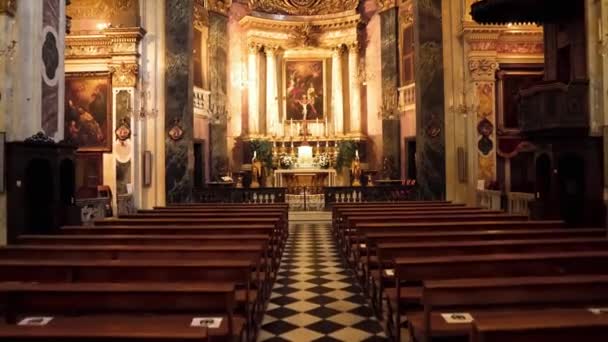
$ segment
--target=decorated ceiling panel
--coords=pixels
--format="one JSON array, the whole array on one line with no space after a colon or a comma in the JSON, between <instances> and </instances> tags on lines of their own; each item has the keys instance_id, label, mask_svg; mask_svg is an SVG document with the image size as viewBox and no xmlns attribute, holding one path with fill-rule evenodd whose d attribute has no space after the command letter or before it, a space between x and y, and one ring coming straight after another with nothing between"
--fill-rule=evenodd
<instances>
[{"instance_id":1,"label":"decorated ceiling panel","mask_svg":"<svg viewBox=\"0 0 608 342\"><path fill-rule=\"evenodd\" d=\"M266 13L292 15L312 15L331 14L354 10L356 9L359 4L359 0L249 0L249 4L252 10Z\"/></svg>"}]
</instances>

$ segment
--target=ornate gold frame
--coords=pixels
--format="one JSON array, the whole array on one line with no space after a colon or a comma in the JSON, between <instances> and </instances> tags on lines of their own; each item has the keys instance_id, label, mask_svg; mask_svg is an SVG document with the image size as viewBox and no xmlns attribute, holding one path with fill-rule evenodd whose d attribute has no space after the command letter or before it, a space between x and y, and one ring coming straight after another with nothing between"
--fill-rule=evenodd
<instances>
[{"instance_id":1,"label":"ornate gold frame","mask_svg":"<svg viewBox=\"0 0 608 342\"><path fill-rule=\"evenodd\" d=\"M288 62L322 62L323 68L323 73L322 77L323 81L323 120L328 119L329 121L328 100L328 90L329 88L327 84L327 59L323 58L306 58L291 57L283 59L282 64L282 82L280 90L283 103L283 118L282 122L287 122L287 94L285 94L287 83L287 73L286 66ZM300 122L303 120L292 120L295 122Z\"/></svg>"},{"instance_id":2,"label":"ornate gold frame","mask_svg":"<svg viewBox=\"0 0 608 342\"><path fill-rule=\"evenodd\" d=\"M66 72L65 79L66 84L71 79L100 78L106 78L108 86L106 97L106 118L107 126L105 131L106 139L104 146L82 147L78 147L78 152L112 152L112 144L114 136L113 133L113 113L112 109L113 99L113 91L112 74L109 72L98 72ZM67 117L65 115L63 124L66 124ZM65 111L67 112L67 101ZM64 95L67 96L67 90Z\"/></svg>"}]
</instances>

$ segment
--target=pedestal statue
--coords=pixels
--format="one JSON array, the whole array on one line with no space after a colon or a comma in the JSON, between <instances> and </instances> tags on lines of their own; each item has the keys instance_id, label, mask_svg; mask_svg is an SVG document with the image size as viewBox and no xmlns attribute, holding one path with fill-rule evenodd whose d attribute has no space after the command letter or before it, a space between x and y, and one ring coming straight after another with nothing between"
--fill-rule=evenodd
<instances>
[{"instance_id":1,"label":"pedestal statue","mask_svg":"<svg viewBox=\"0 0 608 342\"><path fill-rule=\"evenodd\" d=\"M259 188L262 175L262 163L261 161L257 159L257 151L254 151L254 154L252 160L252 175L251 188Z\"/></svg>"}]
</instances>

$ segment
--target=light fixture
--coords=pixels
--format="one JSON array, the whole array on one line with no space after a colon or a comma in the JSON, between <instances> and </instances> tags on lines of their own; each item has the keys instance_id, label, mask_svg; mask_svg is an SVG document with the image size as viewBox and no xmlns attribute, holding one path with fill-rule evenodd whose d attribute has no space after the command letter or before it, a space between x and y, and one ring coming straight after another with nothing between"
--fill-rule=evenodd
<instances>
[{"instance_id":1,"label":"light fixture","mask_svg":"<svg viewBox=\"0 0 608 342\"><path fill-rule=\"evenodd\" d=\"M139 110L134 110L130 107L130 113L140 120L143 120L156 117L159 112L157 108L148 109L148 102L151 98L151 93L149 89L149 84L145 80L143 75L139 78L137 90L138 89Z\"/></svg>"}]
</instances>

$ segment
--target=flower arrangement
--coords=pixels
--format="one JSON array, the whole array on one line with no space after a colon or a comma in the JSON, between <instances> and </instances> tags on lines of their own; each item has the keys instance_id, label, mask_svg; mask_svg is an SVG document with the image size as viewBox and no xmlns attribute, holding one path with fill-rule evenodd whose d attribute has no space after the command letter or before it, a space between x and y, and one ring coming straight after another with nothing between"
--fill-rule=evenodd
<instances>
[{"instance_id":1,"label":"flower arrangement","mask_svg":"<svg viewBox=\"0 0 608 342\"><path fill-rule=\"evenodd\" d=\"M295 163L294 159L291 155L283 153L279 157L279 167L283 169L287 169L291 168L294 164Z\"/></svg>"},{"instance_id":2,"label":"flower arrangement","mask_svg":"<svg viewBox=\"0 0 608 342\"><path fill-rule=\"evenodd\" d=\"M316 159L315 162L320 168L325 169L329 168L331 161L331 159L328 153L321 153L314 159Z\"/></svg>"}]
</instances>

